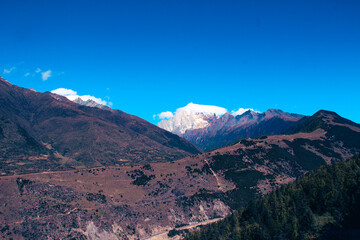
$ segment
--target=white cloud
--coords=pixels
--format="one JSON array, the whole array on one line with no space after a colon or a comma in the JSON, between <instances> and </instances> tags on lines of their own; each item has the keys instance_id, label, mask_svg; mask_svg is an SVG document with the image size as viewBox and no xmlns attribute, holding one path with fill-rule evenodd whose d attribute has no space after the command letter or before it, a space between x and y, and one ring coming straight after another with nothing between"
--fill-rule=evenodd
<instances>
[{"instance_id":1,"label":"white cloud","mask_svg":"<svg viewBox=\"0 0 360 240\"><path fill-rule=\"evenodd\" d=\"M156 115L154 115L160 119L169 119L173 117L174 115L172 112L168 111L164 112L162 112Z\"/></svg>"},{"instance_id":2,"label":"white cloud","mask_svg":"<svg viewBox=\"0 0 360 240\"><path fill-rule=\"evenodd\" d=\"M27 73L24 75L25 77L30 75L30 73Z\"/></svg>"},{"instance_id":3,"label":"white cloud","mask_svg":"<svg viewBox=\"0 0 360 240\"><path fill-rule=\"evenodd\" d=\"M221 107L210 105L205 105L195 104L191 102L184 107L178 108L174 113L170 111L161 112L161 113L153 115L153 119L162 119L160 120L167 119L171 119L175 114L186 111L187 112L199 113L210 114L215 114L219 116L225 114L227 111L227 109Z\"/></svg>"},{"instance_id":4,"label":"white cloud","mask_svg":"<svg viewBox=\"0 0 360 240\"><path fill-rule=\"evenodd\" d=\"M77 97L77 92L70 89L62 88L57 88L59 89L52 90L51 93L54 93L62 96L69 97L67 96L72 96L76 95Z\"/></svg>"},{"instance_id":5,"label":"white cloud","mask_svg":"<svg viewBox=\"0 0 360 240\"><path fill-rule=\"evenodd\" d=\"M176 113L184 111L199 113L211 114L222 115L226 113L228 111L225 108L211 105L205 105L195 104L191 102L187 105L185 107L179 108L176 111Z\"/></svg>"},{"instance_id":6,"label":"white cloud","mask_svg":"<svg viewBox=\"0 0 360 240\"><path fill-rule=\"evenodd\" d=\"M46 81L50 76L51 78L51 75L52 71L50 70L48 70L44 72L41 72L43 82L44 81Z\"/></svg>"},{"instance_id":7,"label":"white cloud","mask_svg":"<svg viewBox=\"0 0 360 240\"><path fill-rule=\"evenodd\" d=\"M51 93L54 93L65 97L72 101L73 101L78 98L82 99L84 101L91 100L99 104L112 106L111 105L113 104L110 102L108 103L100 98L97 98L93 96L89 95L78 95L77 92L71 89L61 88L57 88L59 89L52 90Z\"/></svg>"},{"instance_id":8,"label":"white cloud","mask_svg":"<svg viewBox=\"0 0 360 240\"><path fill-rule=\"evenodd\" d=\"M34 71L37 73L41 72L41 70L42 69L38 68Z\"/></svg>"},{"instance_id":9,"label":"white cloud","mask_svg":"<svg viewBox=\"0 0 360 240\"><path fill-rule=\"evenodd\" d=\"M4 68L3 72L4 74L8 74L12 72L12 71L16 69L16 67L12 67L8 69Z\"/></svg>"}]
</instances>

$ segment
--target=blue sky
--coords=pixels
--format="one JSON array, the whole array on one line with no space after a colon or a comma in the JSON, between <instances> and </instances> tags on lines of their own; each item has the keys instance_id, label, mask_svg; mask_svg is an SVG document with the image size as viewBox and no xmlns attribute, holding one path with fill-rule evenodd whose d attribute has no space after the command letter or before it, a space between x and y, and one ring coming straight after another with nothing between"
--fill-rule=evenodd
<instances>
[{"instance_id":1,"label":"blue sky","mask_svg":"<svg viewBox=\"0 0 360 240\"><path fill-rule=\"evenodd\" d=\"M154 123L153 115L165 111L174 111L190 102L220 106L232 110L242 107L264 111L270 108L278 108L286 111L309 115L320 109L332 110L356 122L360 123L360 102L359 98L360 74L360 1L189 1L183 0L145 1L91 1L71 0L32 1L0 0L0 75L17 85L42 91L49 91L59 88L73 89L80 95L91 95L112 103L112 107L136 115Z\"/></svg>"}]
</instances>

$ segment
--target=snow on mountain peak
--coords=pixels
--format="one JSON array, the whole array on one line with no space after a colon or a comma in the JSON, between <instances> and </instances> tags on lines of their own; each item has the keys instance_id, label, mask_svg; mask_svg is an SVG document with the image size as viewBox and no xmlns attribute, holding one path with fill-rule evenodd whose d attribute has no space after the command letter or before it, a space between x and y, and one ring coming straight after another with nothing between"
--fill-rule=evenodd
<instances>
[{"instance_id":1,"label":"snow on mountain peak","mask_svg":"<svg viewBox=\"0 0 360 240\"><path fill-rule=\"evenodd\" d=\"M58 95L63 96L67 98L72 101L74 101L78 99L79 98L83 101L85 102L89 100L90 100L98 104L105 105L111 105L111 104L100 98L95 97L90 95L81 95L81 96L75 91L71 89L62 88L58 88L58 89L53 90L50 92Z\"/></svg>"},{"instance_id":2,"label":"snow on mountain peak","mask_svg":"<svg viewBox=\"0 0 360 240\"><path fill-rule=\"evenodd\" d=\"M170 112L164 112L153 116L164 119L158 123L158 126L169 131L177 134L181 134L185 133L189 129L196 129L203 128L209 125L209 122L212 117L218 117L226 113L227 109L221 107L210 105L205 105L195 104L191 102L184 107L178 108L173 116L171 116ZM166 121L165 119L170 119Z\"/></svg>"},{"instance_id":3,"label":"snow on mountain peak","mask_svg":"<svg viewBox=\"0 0 360 240\"><path fill-rule=\"evenodd\" d=\"M210 105L205 105L195 104L191 102L190 103L185 106L186 107L178 108L176 111L176 113L183 112L183 111L196 113L213 114L220 116L221 115L225 114L227 111L227 109L221 107Z\"/></svg>"},{"instance_id":4,"label":"snow on mountain peak","mask_svg":"<svg viewBox=\"0 0 360 240\"><path fill-rule=\"evenodd\" d=\"M209 125L209 123L204 119L204 115L200 113L197 113L189 111L180 111L182 112L177 112L171 119L167 120L163 120L158 123L159 127L174 133L178 134L182 134L186 132L186 130L191 129L196 129L203 128Z\"/></svg>"},{"instance_id":5,"label":"snow on mountain peak","mask_svg":"<svg viewBox=\"0 0 360 240\"><path fill-rule=\"evenodd\" d=\"M209 126L211 121L219 118L225 114L231 114L225 108L217 106L211 105L204 105L196 104L191 102L184 107L178 108L174 114L169 111L154 115L154 119L157 117L162 120L157 124L159 127L174 133L177 134L184 134L187 130L191 130L203 128ZM244 109L245 108L240 108L231 112L233 116L241 115L250 110L252 112L258 112L250 108Z\"/></svg>"},{"instance_id":6,"label":"snow on mountain peak","mask_svg":"<svg viewBox=\"0 0 360 240\"><path fill-rule=\"evenodd\" d=\"M249 108L243 109L245 108L239 108L239 109L235 111L234 109L231 113L234 117L235 116L241 115L250 110L250 111L254 112L258 112L253 109Z\"/></svg>"}]
</instances>

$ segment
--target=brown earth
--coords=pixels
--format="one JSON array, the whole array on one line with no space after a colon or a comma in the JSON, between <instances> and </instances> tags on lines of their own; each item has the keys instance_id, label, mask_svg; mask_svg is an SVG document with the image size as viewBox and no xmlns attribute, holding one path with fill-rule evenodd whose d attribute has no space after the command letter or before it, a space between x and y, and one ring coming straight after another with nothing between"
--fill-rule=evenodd
<instances>
[{"instance_id":1,"label":"brown earth","mask_svg":"<svg viewBox=\"0 0 360 240\"><path fill-rule=\"evenodd\" d=\"M226 216L231 210L220 199L196 197L201 194L220 192L215 177L202 171L204 164L196 158L189 158L170 163L153 163L142 166L104 167L78 170L7 176L0 177L0 188L1 192L0 201L0 220L3 237L19 239L62 239L81 238L96 239L96 235L102 239L143 239L174 228L181 225L202 222L214 218ZM233 184L227 181L223 181L222 189L226 191L235 188ZM192 168L196 172L191 172L188 168Z\"/></svg>"}]
</instances>

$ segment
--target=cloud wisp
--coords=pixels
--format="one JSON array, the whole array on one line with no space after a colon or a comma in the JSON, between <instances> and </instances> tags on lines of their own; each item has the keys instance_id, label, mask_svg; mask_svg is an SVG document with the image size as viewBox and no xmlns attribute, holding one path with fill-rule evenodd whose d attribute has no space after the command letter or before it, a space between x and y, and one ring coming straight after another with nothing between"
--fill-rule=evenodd
<instances>
[{"instance_id":1,"label":"cloud wisp","mask_svg":"<svg viewBox=\"0 0 360 240\"><path fill-rule=\"evenodd\" d=\"M65 97L72 101L77 100L75 99L79 98L84 101L92 100L93 101L99 104L110 106L113 104L110 102L108 103L107 101L100 99L102 98L97 98L93 96L89 95L78 95L77 92L71 89L61 88L57 88L59 89L52 90L51 93L54 93Z\"/></svg>"},{"instance_id":2,"label":"cloud wisp","mask_svg":"<svg viewBox=\"0 0 360 240\"><path fill-rule=\"evenodd\" d=\"M9 74L18 73L24 77L35 77L40 76L42 80L43 81L47 81L50 77L63 75L65 73L63 72L54 72L50 69L46 70L42 70L42 69L38 67L33 70L25 69L24 66L19 67L21 66L20 65L24 64L24 62L20 62L12 66L5 67L3 70L3 74Z\"/></svg>"},{"instance_id":3,"label":"cloud wisp","mask_svg":"<svg viewBox=\"0 0 360 240\"><path fill-rule=\"evenodd\" d=\"M4 67L3 74L8 74L12 72L16 69L15 65L14 67L9 68L5 68Z\"/></svg>"},{"instance_id":4,"label":"cloud wisp","mask_svg":"<svg viewBox=\"0 0 360 240\"><path fill-rule=\"evenodd\" d=\"M51 75L52 71L50 70L46 70L48 71L41 72L42 80L45 81L53 75Z\"/></svg>"},{"instance_id":5,"label":"cloud wisp","mask_svg":"<svg viewBox=\"0 0 360 240\"><path fill-rule=\"evenodd\" d=\"M164 112L162 112L158 114L154 114L153 117L153 119L156 119L157 118L161 120L165 119L169 119L173 117L174 115L172 112L168 111Z\"/></svg>"}]
</instances>

